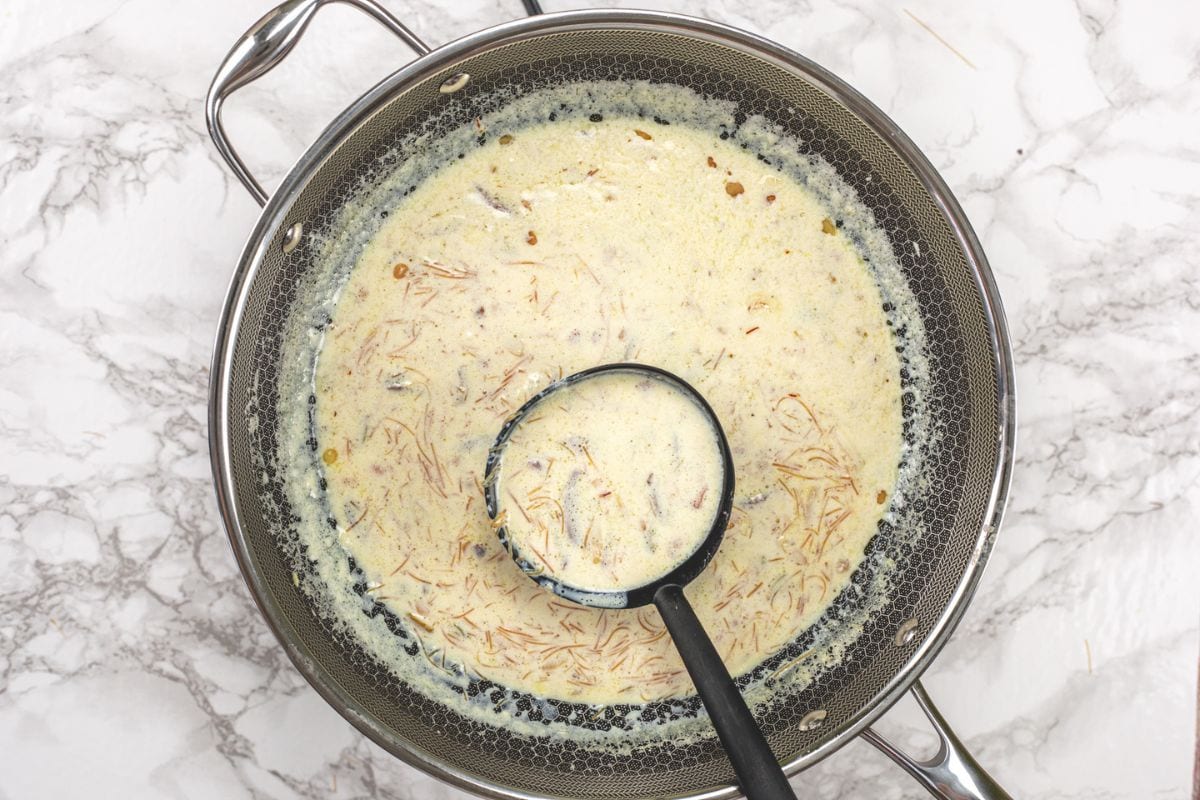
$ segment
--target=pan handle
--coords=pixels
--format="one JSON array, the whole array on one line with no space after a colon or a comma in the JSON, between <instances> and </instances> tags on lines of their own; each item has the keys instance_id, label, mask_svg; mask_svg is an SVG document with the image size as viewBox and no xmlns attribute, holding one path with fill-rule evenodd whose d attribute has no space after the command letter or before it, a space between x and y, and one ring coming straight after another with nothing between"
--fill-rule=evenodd
<instances>
[{"instance_id":1,"label":"pan handle","mask_svg":"<svg viewBox=\"0 0 1200 800\"><path fill-rule=\"evenodd\" d=\"M253 25L232 48L217 71L208 93L206 103L206 120L209 133L217 149L230 168L260 206L265 205L268 195L250 172L229 141L222 124L221 113L223 102L229 94L263 76L284 59L298 42L318 8L331 2L341 2L354 7L373 18L397 36L420 56L430 52L430 48L393 15L373 0L288 0L266 14Z\"/></svg>"},{"instance_id":2,"label":"pan handle","mask_svg":"<svg viewBox=\"0 0 1200 800\"><path fill-rule=\"evenodd\" d=\"M926 761L918 761L902 751L869 727L860 735L907 771L935 797L941 800L1012 800L1011 796L1001 788L970 754L948 725L919 681L912 684L911 692L932 726L939 741L939 749L933 757Z\"/></svg>"}]
</instances>

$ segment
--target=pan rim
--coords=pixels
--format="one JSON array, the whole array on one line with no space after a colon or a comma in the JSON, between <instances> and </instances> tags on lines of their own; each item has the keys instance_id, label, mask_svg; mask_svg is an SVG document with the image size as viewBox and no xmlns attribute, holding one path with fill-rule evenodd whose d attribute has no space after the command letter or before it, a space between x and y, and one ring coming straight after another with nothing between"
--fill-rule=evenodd
<instances>
[{"instance_id":1,"label":"pan rim","mask_svg":"<svg viewBox=\"0 0 1200 800\"><path fill-rule=\"evenodd\" d=\"M229 426L231 365L249 291L270 245L283 228L291 207L329 154L397 93L478 53L528 38L573 30L658 31L720 44L766 61L817 87L854 113L906 162L937 206L968 261L987 325L997 383L996 432L998 448L983 524L967 566L928 635L903 666L833 738L783 765L790 777L834 753L885 713L916 681L948 641L975 592L1003 516L1013 465L1016 425L1013 359L1007 324L995 280L979 240L950 189L927 158L886 114L840 78L803 56L765 38L721 23L671 13L604 9L560 12L515 20L464 36L411 62L378 83L339 114L297 160L261 212L237 261L218 322L209 385L209 451L219 512L242 576L265 622L303 677L334 709L371 740L402 761L460 789L503 800L537 800L551 795L525 793L448 764L412 744L389 735L327 672L300 641L255 569L237 505ZM700 800L723 800L739 796L735 784L680 796Z\"/></svg>"}]
</instances>

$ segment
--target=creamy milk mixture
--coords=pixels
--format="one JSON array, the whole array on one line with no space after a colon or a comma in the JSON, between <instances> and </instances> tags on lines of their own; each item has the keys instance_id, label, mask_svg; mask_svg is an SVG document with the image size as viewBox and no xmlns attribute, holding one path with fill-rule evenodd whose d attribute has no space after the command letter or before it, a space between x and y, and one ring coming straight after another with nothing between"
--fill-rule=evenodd
<instances>
[{"instance_id":1,"label":"creamy milk mixture","mask_svg":"<svg viewBox=\"0 0 1200 800\"><path fill-rule=\"evenodd\" d=\"M566 586L596 592L624 591L640 587L665 576L704 543L716 518L725 473L717 434L706 412L675 384L634 371L603 372L553 390L534 405L510 431L496 476L497 524L504 525L510 544L535 567Z\"/></svg>"},{"instance_id":2,"label":"creamy milk mixture","mask_svg":"<svg viewBox=\"0 0 1200 800\"><path fill-rule=\"evenodd\" d=\"M365 247L341 291L316 362L314 417L321 476L340 544L366 577L367 593L404 619L434 670L463 671L534 695L589 703L640 702L692 693L691 682L654 608L598 611L566 602L529 580L501 548L486 513L481 483L487 452L504 418L552 380L598 364L631 360L663 367L697 387L721 418L732 450L738 490L731 522L717 556L686 592L732 674L749 671L813 624L847 582L892 498L902 446L899 361L875 278L838 224L838 216L804 186L756 159L752 151L695 127L598 114L487 132L487 139L415 185Z\"/></svg>"}]
</instances>

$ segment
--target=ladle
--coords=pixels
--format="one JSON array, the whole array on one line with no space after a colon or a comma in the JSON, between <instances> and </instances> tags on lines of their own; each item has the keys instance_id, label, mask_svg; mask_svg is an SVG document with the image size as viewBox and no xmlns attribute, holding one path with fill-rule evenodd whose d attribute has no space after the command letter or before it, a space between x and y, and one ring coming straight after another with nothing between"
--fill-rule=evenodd
<instances>
[{"instance_id":1,"label":"ladle","mask_svg":"<svg viewBox=\"0 0 1200 800\"><path fill-rule=\"evenodd\" d=\"M483 483L487 509L502 543L522 570L539 584L569 601L598 608L630 608L653 604L658 610L708 712L744 792L752 800L791 800L795 797L784 774L737 687L686 598L683 587L701 573L719 548L731 511L734 488L734 469L728 443L714 411L699 392L678 376L656 367L633 363L615 363L583 370L553 383L526 402L506 420L488 456ZM722 460L722 482L716 511L706 536L686 558L665 559L662 575L633 587L603 588L572 586L563 582L539 560L522 551L505 520L521 518L509 515L503 501L504 454L511 437L527 422L562 410L546 401L569 386L583 392L591 386L604 387L598 377L622 374L633 380L653 379L663 391L677 391L690 398L712 428L717 444L713 457ZM623 421L615 418L610 424L619 425ZM543 412L534 418L534 409Z\"/></svg>"}]
</instances>

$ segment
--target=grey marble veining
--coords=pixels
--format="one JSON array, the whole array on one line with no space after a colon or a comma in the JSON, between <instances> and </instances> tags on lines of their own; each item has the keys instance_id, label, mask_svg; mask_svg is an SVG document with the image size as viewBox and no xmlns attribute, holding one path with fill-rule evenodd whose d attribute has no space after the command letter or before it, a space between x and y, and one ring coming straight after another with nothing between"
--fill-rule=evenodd
<instances>
[{"instance_id":1,"label":"grey marble veining","mask_svg":"<svg viewBox=\"0 0 1200 800\"><path fill-rule=\"evenodd\" d=\"M266 5L253 3L53 2L12 1L0 17L0 797L463 797L366 743L300 679L258 616L239 575L215 512L205 437L207 366L223 291L257 208L216 158L203 127L203 93L225 50ZM864 0L729 2L655 3L747 28L799 50L848 80L884 109L923 148L962 201L990 256L1006 305L1015 347L1020 420L1018 458L1008 516L975 602L925 680L944 712L982 760L1016 796L1051 800L1188 797L1192 778L1200 624L1200 270L1196 269L1200 229L1200 12L1187 3L1121 4L1100 0L990 4L921 0L902 6ZM335 112L412 55L351 10L331 8L284 67L229 101L229 130L266 185L271 187ZM802 797L918 798L916 785L863 742L855 742L794 781ZM432 45L510 18L520 3L483 0L446 4L388 1ZM922 725L903 703L879 727L910 747L922 746Z\"/></svg>"}]
</instances>

